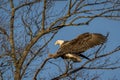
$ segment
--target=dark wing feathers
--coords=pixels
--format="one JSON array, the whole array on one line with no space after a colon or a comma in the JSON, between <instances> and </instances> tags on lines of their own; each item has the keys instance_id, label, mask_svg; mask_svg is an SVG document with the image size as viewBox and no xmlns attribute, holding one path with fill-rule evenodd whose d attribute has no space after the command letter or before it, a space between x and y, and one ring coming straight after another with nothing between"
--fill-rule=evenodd
<instances>
[{"instance_id":1,"label":"dark wing feathers","mask_svg":"<svg viewBox=\"0 0 120 80\"><path fill-rule=\"evenodd\" d=\"M93 46L99 45L105 42L106 41L106 37L100 34L95 33L93 34L88 34L90 35L83 40L82 39L82 43L80 40L81 43L79 47L78 46L79 50L77 51L81 50L79 51L85 51L90 48L95 47Z\"/></svg>"},{"instance_id":2,"label":"dark wing feathers","mask_svg":"<svg viewBox=\"0 0 120 80\"><path fill-rule=\"evenodd\" d=\"M72 53L80 53L85 51L90 48L95 47L93 46L99 45L105 42L106 41L106 37L101 34L95 33L85 33L78 36L78 37L62 45L59 49L57 53L63 55L63 54Z\"/></svg>"}]
</instances>

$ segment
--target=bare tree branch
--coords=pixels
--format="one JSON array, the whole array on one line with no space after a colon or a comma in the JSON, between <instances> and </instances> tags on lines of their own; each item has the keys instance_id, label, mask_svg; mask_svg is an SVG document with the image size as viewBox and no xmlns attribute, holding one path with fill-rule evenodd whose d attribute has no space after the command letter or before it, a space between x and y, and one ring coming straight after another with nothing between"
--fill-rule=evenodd
<instances>
[{"instance_id":1,"label":"bare tree branch","mask_svg":"<svg viewBox=\"0 0 120 80\"><path fill-rule=\"evenodd\" d=\"M41 65L36 71L33 78L35 80L37 80L37 76L38 74L45 65L48 60L52 58L46 58Z\"/></svg>"},{"instance_id":2,"label":"bare tree branch","mask_svg":"<svg viewBox=\"0 0 120 80\"><path fill-rule=\"evenodd\" d=\"M49 42L53 39L57 32L55 33L54 33L50 39L40 48L39 49L38 51L34 53L34 55L26 65L24 69L23 70L22 75L24 75L26 70L29 66L30 64L39 53L46 45L48 45ZM42 66L39 68L43 67L47 61L45 59L45 62L43 62L44 65L40 65ZM39 70L36 74L35 78L37 76L38 72L40 72L40 68Z\"/></svg>"},{"instance_id":3,"label":"bare tree branch","mask_svg":"<svg viewBox=\"0 0 120 80\"><path fill-rule=\"evenodd\" d=\"M44 30L45 25L45 21L46 9L46 2L47 4L46 0L44 0L44 6L42 16L42 30Z\"/></svg>"}]
</instances>

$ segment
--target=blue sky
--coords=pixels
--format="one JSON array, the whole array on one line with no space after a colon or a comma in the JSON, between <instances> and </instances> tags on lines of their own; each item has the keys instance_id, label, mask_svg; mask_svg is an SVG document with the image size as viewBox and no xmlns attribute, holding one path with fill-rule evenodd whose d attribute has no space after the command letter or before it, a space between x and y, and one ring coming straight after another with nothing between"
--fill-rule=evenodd
<instances>
[{"instance_id":1,"label":"blue sky","mask_svg":"<svg viewBox=\"0 0 120 80\"><path fill-rule=\"evenodd\" d=\"M106 35L108 31L109 33L110 31L110 35L108 39L108 43L107 50L106 52L113 49L114 48L119 45L120 45L120 36L119 38L120 32L120 21L116 21L103 18L97 18L93 20L89 25L85 26L80 26L76 27L72 26L61 29L54 38L49 44L49 49L50 53L55 53L59 47L54 45L55 41L59 39L68 40L74 39L74 38L83 33L87 32L98 33L102 33L100 34ZM113 70L105 71L105 74L101 77L105 80L110 79L112 75L117 76L115 77L119 79L120 69L116 69L118 70ZM61 6L63 7L66 2L64 1L65 2L61 1L57 1L59 2L56 2L56 7L53 8L53 12L56 12L62 10ZM48 70L52 72L45 72L51 74L52 76L52 73L56 73L56 70L55 69L50 69L52 70ZM113 57L112 59L114 62L115 57ZM50 14L54 14L56 13L52 13ZM43 76L46 74L42 74ZM57 67L52 66L55 68ZM112 55L115 56L117 55ZM118 53L120 53L119 51ZM120 56L119 54L118 56ZM53 61L55 61L54 59ZM26 80L28 80L27 78Z\"/></svg>"}]
</instances>

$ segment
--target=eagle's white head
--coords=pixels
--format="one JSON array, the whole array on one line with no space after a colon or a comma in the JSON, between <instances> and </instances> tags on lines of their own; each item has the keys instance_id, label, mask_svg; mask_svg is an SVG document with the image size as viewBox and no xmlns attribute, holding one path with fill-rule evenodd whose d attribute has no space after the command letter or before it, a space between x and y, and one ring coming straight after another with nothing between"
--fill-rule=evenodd
<instances>
[{"instance_id":1,"label":"eagle's white head","mask_svg":"<svg viewBox=\"0 0 120 80\"><path fill-rule=\"evenodd\" d=\"M57 40L55 43L55 45L57 45L61 46L64 42L64 40Z\"/></svg>"}]
</instances>

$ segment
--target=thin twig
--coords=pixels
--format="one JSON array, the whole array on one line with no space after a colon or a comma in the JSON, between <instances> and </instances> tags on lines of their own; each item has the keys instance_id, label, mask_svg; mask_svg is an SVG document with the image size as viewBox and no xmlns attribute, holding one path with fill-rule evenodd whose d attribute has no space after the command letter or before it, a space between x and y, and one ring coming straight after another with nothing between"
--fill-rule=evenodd
<instances>
[{"instance_id":1,"label":"thin twig","mask_svg":"<svg viewBox=\"0 0 120 80\"><path fill-rule=\"evenodd\" d=\"M37 77L38 73L42 70L40 69L44 69L43 68L49 59L52 59L48 57L48 58L45 59L41 65L36 71L34 74L33 80L37 80Z\"/></svg>"}]
</instances>

